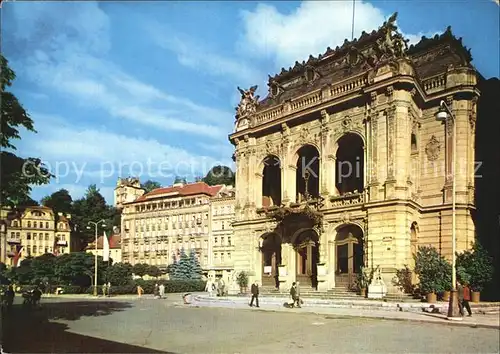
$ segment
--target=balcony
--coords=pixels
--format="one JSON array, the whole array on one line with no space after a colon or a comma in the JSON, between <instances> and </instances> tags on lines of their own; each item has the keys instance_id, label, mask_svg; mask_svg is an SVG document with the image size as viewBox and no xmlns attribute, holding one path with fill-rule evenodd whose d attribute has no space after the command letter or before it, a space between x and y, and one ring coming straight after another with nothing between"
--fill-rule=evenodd
<instances>
[{"instance_id":1,"label":"balcony","mask_svg":"<svg viewBox=\"0 0 500 354\"><path fill-rule=\"evenodd\" d=\"M8 251L7 254L8 257L14 257L15 256L15 252L13 251Z\"/></svg>"},{"instance_id":2,"label":"balcony","mask_svg":"<svg viewBox=\"0 0 500 354\"><path fill-rule=\"evenodd\" d=\"M365 202L365 193L361 192L354 192L356 193L351 193L340 196L332 196L330 199L331 205L333 208L340 207L362 204Z\"/></svg>"},{"instance_id":3,"label":"balcony","mask_svg":"<svg viewBox=\"0 0 500 354\"><path fill-rule=\"evenodd\" d=\"M68 244L69 243L65 240L59 240L56 242L57 246L62 246L66 247Z\"/></svg>"},{"instance_id":4,"label":"balcony","mask_svg":"<svg viewBox=\"0 0 500 354\"><path fill-rule=\"evenodd\" d=\"M7 243L12 244L20 244L21 242L22 241L18 238L8 238L7 241Z\"/></svg>"}]
</instances>

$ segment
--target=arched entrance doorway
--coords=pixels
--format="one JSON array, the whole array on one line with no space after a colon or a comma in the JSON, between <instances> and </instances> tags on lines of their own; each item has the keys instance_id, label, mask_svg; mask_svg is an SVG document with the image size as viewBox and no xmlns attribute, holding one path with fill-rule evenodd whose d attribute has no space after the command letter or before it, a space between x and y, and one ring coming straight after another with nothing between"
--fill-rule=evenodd
<instances>
[{"instance_id":1,"label":"arched entrance doorway","mask_svg":"<svg viewBox=\"0 0 500 354\"><path fill-rule=\"evenodd\" d=\"M336 174L335 179L336 187L340 194L341 195L348 193L362 192L364 188L364 144L362 139L359 135L352 133L347 133L338 140L338 149L336 155Z\"/></svg>"},{"instance_id":2,"label":"arched entrance doorway","mask_svg":"<svg viewBox=\"0 0 500 354\"><path fill-rule=\"evenodd\" d=\"M337 234L335 242L336 252L336 286L339 287L351 288L355 286L356 279L361 270L361 267L365 265L363 239L363 231L359 226L351 224L340 227L337 231Z\"/></svg>"},{"instance_id":3,"label":"arched entrance doorway","mask_svg":"<svg viewBox=\"0 0 500 354\"><path fill-rule=\"evenodd\" d=\"M293 246L296 252L296 281L298 281L304 286L310 286L317 289L317 264L319 261L319 237L315 230L309 228L297 231L292 241Z\"/></svg>"},{"instance_id":4,"label":"arched entrance doorway","mask_svg":"<svg viewBox=\"0 0 500 354\"><path fill-rule=\"evenodd\" d=\"M267 233L261 236L261 242L260 249L262 253L262 286L272 286L277 288L279 287L278 272L278 266L281 262L281 239L279 235L273 232Z\"/></svg>"}]
</instances>

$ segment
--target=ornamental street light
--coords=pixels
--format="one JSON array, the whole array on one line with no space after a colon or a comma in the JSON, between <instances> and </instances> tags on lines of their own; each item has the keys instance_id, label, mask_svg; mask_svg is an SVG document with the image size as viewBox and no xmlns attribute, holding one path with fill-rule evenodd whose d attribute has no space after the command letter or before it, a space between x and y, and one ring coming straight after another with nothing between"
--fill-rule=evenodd
<instances>
[{"instance_id":1,"label":"ornamental street light","mask_svg":"<svg viewBox=\"0 0 500 354\"><path fill-rule=\"evenodd\" d=\"M95 267L94 274L94 288L93 295L97 297L97 271L98 267L97 256L98 246L97 248L98 230L98 226L100 223L102 227L106 227L105 222L103 219L96 222L90 221L88 223L87 229L91 229L90 225L93 225L95 229L95 264L94 269Z\"/></svg>"},{"instance_id":2,"label":"ornamental street light","mask_svg":"<svg viewBox=\"0 0 500 354\"><path fill-rule=\"evenodd\" d=\"M452 124L453 129L452 144L452 165L451 169L452 187L452 288L449 301L448 313L447 318L451 320L461 320L462 318L459 312L458 296L457 291L456 282L456 138L457 140L456 134L457 130L456 123L456 118L447 104L441 100L439 109L435 116L436 120L444 122L447 124Z\"/></svg>"}]
</instances>

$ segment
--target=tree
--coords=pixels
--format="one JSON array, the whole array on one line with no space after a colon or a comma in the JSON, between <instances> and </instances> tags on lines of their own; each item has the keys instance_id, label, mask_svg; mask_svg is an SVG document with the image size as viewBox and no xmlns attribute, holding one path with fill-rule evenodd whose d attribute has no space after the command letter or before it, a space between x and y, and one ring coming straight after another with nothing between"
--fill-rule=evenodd
<instances>
[{"instance_id":1,"label":"tree","mask_svg":"<svg viewBox=\"0 0 500 354\"><path fill-rule=\"evenodd\" d=\"M145 193L148 193L155 189L160 188L161 188L161 184L159 182L150 180L148 180L141 186L145 191Z\"/></svg>"},{"instance_id":2,"label":"tree","mask_svg":"<svg viewBox=\"0 0 500 354\"><path fill-rule=\"evenodd\" d=\"M492 258L488 254L487 252L479 242L476 242L470 250L457 255L457 261L456 259L457 268L461 270L459 273L457 269L457 275L459 275L462 281L469 281L472 290L479 292L483 290L484 286L492 280L494 270Z\"/></svg>"},{"instance_id":3,"label":"tree","mask_svg":"<svg viewBox=\"0 0 500 354\"><path fill-rule=\"evenodd\" d=\"M12 267L8 273L8 277L17 283L22 284L33 284L34 276L31 265L33 258L29 257L21 261L19 267Z\"/></svg>"},{"instance_id":4,"label":"tree","mask_svg":"<svg viewBox=\"0 0 500 354\"><path fill-rule=\"evenodd\" d=\"M201 279L203 272L195 251L191 249L190 253L190 257L191 271L191 279L193 279L197 280Z\"/></svg>"},{"instance_id":5,"label":"tree","mask_svg":"<svg viewBox=\"0 0 500 354\"><path fill-rule=\"evenodd\" d=\"M0 204L12 206L21 205L23 202L32 200L29 196L33 185L41 185L49 183L51 177L53 177L42 163L41 159L32 157L22 158L11 152L17 148L12 144L12 140L21 138L18 126L36 134L33 121L14 94L6 90L11 85L16 76L13 70L8 66L8 62L4 56L0 54L0 61L1 69L0 73L1 89L1 111L0 132L0 147L3 148L0 154L0 179L2 182L2 187L0 190Z\"/></svg>"},{"instance_id":6,"label":"tree","mask_svg":"<svg viewBox=\"0 0 500 354\"><path fill-rule=\"evenodd\" d=\"M107 270L106 275L107 281L116 286L125 285L129 284L132 280L132 266L128 263L117 263L110 266Z\"/></svg>"},{"instance_id":7,"label":"tree","mask_svg":"<svg viewBox=\"0 0 500 354\"><path fill-rule=\"evenodd\" d=\"M149 267L149 265L145 263L137 263L136 265L135 263L132 269L133 274L142 278L143 276L147 274Z\"/></svg>"},{"instance_id":8,"label":"tree","mask_svg":"<svg viewBox=\"0 0 500 354\"><path fill-rule=\"evenodd\" d=\"M435 248L431 246L420 246L415 257L415 272L419 277L421 291L426 294L431 293L439 293L451 288L452 276L451 278L452 269L451 264L439 254Z\"/></svg>"},{"instance_id":9,"label":"tree","mask_svg":"<svg viewBox=\"0 0 500 354\"><path fill-rule=\"evenodd\" d=\"M66 215L68 214L72 214L73 209L72 206L73 201L71 196L68 191L69 190L64 189L60 189L60 190L53 193L49 196L44 197L41 204L52 209L56 215L60 212Z\"/></svg>"},{"instance_id":10,"label":"tree","mask_svg":"<svg viewBox=\"0 0 500 354\"><path fill-rule=\"evenodd\" d=\"M53 283L56 277L55 270L56 256L49 253L45 254L35 258L31 262L31 267L33 274L33 281L35 284L48 283L49 285Z\"/></svg>"},{"instance_id":11,"label":"tree","mask_svg":"<svg viewBox=\"0 0 500 354\"><path fill-rule=\"evenodd\" d=\"M55 273L60 281L69 285L88 286L92 285L94 282L95 266L95 257L93 254L85 252L73 252L75 253L64 254L56 258L55 269ZM104 262L102 256L97 257L98 276L97 279L99 285L104 283L108 265L108 262Z\"/></svg>"},{"instance_id":12,"label":"tree","mask_svg":"<svg viewBox=\"0 0 500 354\"><path fill-rule=\"evenodd\" d=\"M105 230L109 235L113 228L115 222L117 210L107 205L104 197L100 193L99 189L94 184L89 186L84 197L75 201L73 204L73 212L74 234L77 239L80 239L83 247L94 241L95 237L95 229L93 225L87 230L90 221L97 222L100 220L105 220L105 227L99 226L98 232L99 236Z\"/></svg>"},{"instance_id":13,"label":"tree","mask_svg":"<svg viewBox=\"0 0 500 354\"><path fill-rule=\"evenodd\" d=\"M215 185L225 184L226 185L235 185L235 175L233 171L228 166L217 165L212 168L203 179L205 183L212 186Z\"/></svg>"},{"instance_id":14,"label":"tree","mask_svg":"<svg viewBox=\"0 0 500 354\"><path fill-rule=\"evenodd\" d=\"M179 183L187 184L187 181L185 177L176 176L174 180L174 184Z\"/></svg>"},{"instance_id":15,"label":"tree","mask_svg":"<svg viewBox=\"0 0 500 354\"><path fill-rule=\"evenodd\" d=\"M184 249L182 249L180 258L178 262L171 266L171 271L170 275L172 280L196 280L201 279L202 271L201 267L196 257L196 255L192 250L189 256L185 253Z\"/></svg>"},{"instance_id":16,"label":"tree","mask_svg":"<svg viewBox=\"0 0 500 354\"><path fill-rule=\"evenodd\" d=\"M147 270L147 272L146 274L152 277L158 278L161 274L162 274L160 269L156 266L154 265L150 265Z\"/></svg>"}]
</instances>

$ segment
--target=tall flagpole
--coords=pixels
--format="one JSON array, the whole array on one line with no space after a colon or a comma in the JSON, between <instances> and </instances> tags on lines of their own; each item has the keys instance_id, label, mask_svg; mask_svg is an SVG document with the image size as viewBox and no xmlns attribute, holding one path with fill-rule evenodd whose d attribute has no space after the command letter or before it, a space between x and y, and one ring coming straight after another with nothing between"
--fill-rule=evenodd
<instances>
[{"instance_id":1,"label":"tall flagpole","mask_svg":"<svg viewBox=\"0 0 500 354\"><path fill-rule=\"evenodd\" d=\"M354 26L355 10L355 0L353 0L353 4L352 21L352 30L351 41L354 40Z\"/></svg>"}]
</instances>

